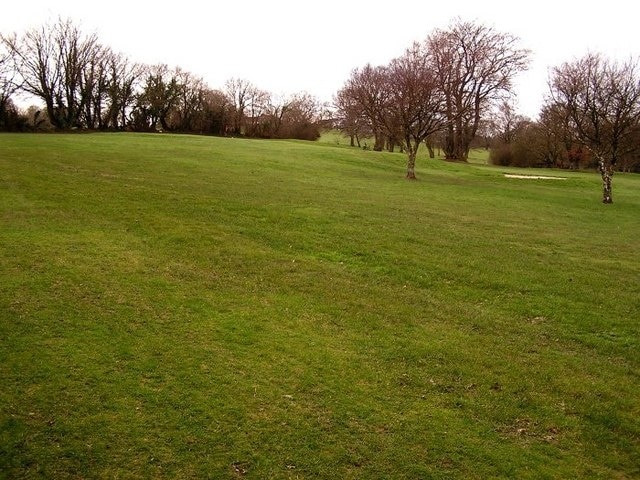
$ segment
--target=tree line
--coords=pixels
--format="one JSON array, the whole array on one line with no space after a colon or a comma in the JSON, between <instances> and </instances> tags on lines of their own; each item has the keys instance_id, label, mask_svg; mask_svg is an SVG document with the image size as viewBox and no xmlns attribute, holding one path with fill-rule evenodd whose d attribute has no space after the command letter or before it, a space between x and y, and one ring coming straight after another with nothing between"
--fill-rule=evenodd
<instances>
[{"instance_id":1,"label":"tree line","mask_svg":"<svg viewBox=\"0 0 640 480\"><path fill-rule=\"evenodd\" d=\"M335 101L339 114L341 129L355 141L362 135L371 135L374 139L374 150L393 149L398 145L409 154L407 177L414 178L413 161L417 143L425 142L429 148L436 144L443 150L446 159L466 161L472 143L493 105L513 94L513 78L528 67L530 52L518 46L518 39L514 36L477 23L457 20L447 29L436 29L421 43L415 43L407 49L403 55L390 61L388 65L374 66L369 64L353 70L350 77L336 95Z\"/></svg>"},{"instance_id":2,"label":"tree line","mask_svg":"<svg viewBox=\"0 0 640 480\"><path fill-rule=\"evenodd\" d=\"M597 53L589 53L583 57L563 64L552 69L549 80L549 92L536 122L515 114L510 105L503 105L494 118L497 134L491 154L492 163L503 165L567 168L595 168L601 173L603 185L603 203L612 203L612 178L615 170L640 173L640 74L637 60L631 59L624 62L615 62Z\"/></svg>"},{"instance_id":3,"label":"tree line","mask_svg":"<svg viewBox=\"0 0 640 480\"><path fill-rule=\"evenodd\" d=\"M514 107L513 79L529 66L531 52L520 46L518 37L475 22L456 19L446 28L433 30L424 41L412 44L402 55L385 65L356 67L334 97L333 111L305 92L282 98L260 89L247 80L232 78L220 89L210 88L200 77L177 67L139 64L101 44L96 35L86 35L69 20L62 20L18 34L0 34L0 130L74 129L160 131L275 138L317 139L322 126L335 125L351 138L351 145L360 145L360 138L373 138L373 151L400 149L407 154L407 179L414 179L417 150L424 145L432 158L437 147L448 161L466 161L472 147L481 145L491 149L491 162L501 165L599 169L603 183L603 202L612 203L611 182L615 170L640 171L640 78L637 59L618 63L593 53L551 69L548 94L536 121L518 115ZM22 91L41 100L44 107L20 112L11 99Z\"/></svg>"},{"instance_id":4,"label":"tree line","mask_svg":"<svg viewBox=\"0 0 640 480\"><path fill-rule=\"evenodd\" d=\"M445 29L435 29L424 41L411 45L403 55L381 66L366 65L355 69L335 97L339 127L351 140L352 145L359 144L362 137L373 137L373 150L400 148L407 153L407 179L415 179L415 161L418 148L423 143L433 159L435 147L442 150L447 160L466 161L471 147L481 142L490 149L493 163L504 165L561 167L596 167L603 177L603 203L612 203L611 182L615 169L640 171L640 79L637 61L633 60L620 64L594 53L552 69L549 81L549 92L536 122L516 114L514 107L513 78L529 66L530 51L520 47L518 38L478 23L456 19Z\"/></svg>"},{"instance_id":5,"label":"tree line","mask_svg":"<svg viewBox=\"0 0 640 480\"><path fill-rule=\"evenodd\" d=\"M317 139L326 108L314 97L304 92L288 96L278 96L260 89L247 80L232 78L220 89L211 88L200 77L178 67L170 68L165 64L147 65L138 63L102 44L95 34L86 35L72 21L60 19L53 24L32 29L21 34L0 34L0 130L35 130L49 128L60 130L83 129L98 130L164 131L221 135L239 135L264 138L288 138ZM21 113L12 99L22 91L42 101L43 109L33 108Z\"/></svg>"}]
</instances>

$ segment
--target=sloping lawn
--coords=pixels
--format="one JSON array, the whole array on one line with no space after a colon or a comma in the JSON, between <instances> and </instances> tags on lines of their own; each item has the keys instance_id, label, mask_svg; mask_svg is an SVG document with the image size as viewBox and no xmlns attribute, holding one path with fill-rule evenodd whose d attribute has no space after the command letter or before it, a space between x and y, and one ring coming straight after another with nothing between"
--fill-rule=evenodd
<instances>
[{"instance_id":1,"label":"sloping lawn","mask_svg":"<svg viewBox=\"0 0 640 480\"><path fill-rule=\"evenodd\" d=\"M566 181L505 179L504 173L519 170L418 159L418 182L404 181L405 158L400 154L379 153L338 145L183 136L123 134L0 135L0 477L7 478L532 478L632 478L640 476L640 177L616 174L613 205L602 205L598 174L543 171L568 177Z\"/></svg>"}]
</instances>

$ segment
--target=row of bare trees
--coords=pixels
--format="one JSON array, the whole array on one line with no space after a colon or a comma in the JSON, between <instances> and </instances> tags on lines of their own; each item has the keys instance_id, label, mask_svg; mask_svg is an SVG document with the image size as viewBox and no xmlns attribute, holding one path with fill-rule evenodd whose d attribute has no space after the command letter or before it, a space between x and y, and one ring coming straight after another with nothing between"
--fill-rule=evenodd
<instances>
[{"instance_id":1,"label":"row of bare trees","mask_svg":"<svg viewBox=\"0 0 640 480\"><path fill-rule=\"evenodd\" d=\"M407 155L407 178L415 179L415 161L419 146L425 143L432 157L434 144L443 150L446 159L466 161L472 142L480 136L492 137L494 161L505 164L571 167L589 164L598 168L603 178L603 202L612 203L611 182L614 170L640 164L640 77L636 60L618 64L594 53L553 69L549 82L549 95L536 122L518 116L511 105L514 76L528 67L530 51L519 47L517 37L477 23L457 19L446 29L435 29L422 43L414 43L404 54L382 66L368 65L355 69L335 97L334 119L355 144L363 136L374 136L373 150L401 148ZM275 96L242 79L229 79L221 90L209 88L200 76L164 65L140 65L102 45L95 35L85 35L69 20L58 21L20 34L0 35L0 130L19 129L28 121L33 128L47 123L56 129L97 129L188 132L270 138L318 138L320 124L328 115L324 107L311 95ZM20 115L11 98L22 92L38 98L44 105L43 112L31 109L27 118Z\"/></svg>"},{"instance_id":2,"label":"row of bare trees","mask_svg":"<svg viewBox=\"0 0 640 480\"><path fill-rule=\"evenodd\" d=\"M552 69L549 82L549 92L538 121L534 122L517 114L511 103L514 76L528 67L530 52L519 47L517 38L477 23L456 20L445 30L436 29L421 43L415 43L401 56L382 66L368 65L355 69L335 97L340 128L356 143L363 136L373 136L375 151L399 146L408 154L407 178L415 179L415 162L418 145L425 143L432 157L434 143L439 146L448 160L466 160L473 141L479 137L492 138L493 148L492 157L495 163L560 167L595 166L602 175L604 203L612 203L612 177L616 169L629 169L640 162L640 76L636 59L619 64L594 53Z\"/></svg>"},{"instance_id":3,"label":"row of bare trees","mask_svg":"<svg viewBox=\"0 0 640 480\"><path fill-rule=\"evenodd\" d=\"M41 100L46 119L53 128L61 130L78 129L194 132L221 135L228 134L275 138L289 137L315 139L319 134L319 123L325 111L317 99L305 93L278 97L259 89L246 80L230 79L222 89L212 89L198 76L178 68L170 68L166 65L141 65L101 44L96 35L86 35L71 21L61 19L51 25L44 25L21 34L0 35L0 129L9 129L9 113L17 113L11 97L21 92Z\"/></svg>"},{"instance_id":4,"label":"row of bare trees","mask_svg":"<svg viewBox=\"0 0 640 480\"><path fill-rule=\"evenodd\" d=\"M548 95L536 122L517 115L508 105L504 105L495 115L495 143L492 153L492 159L496 164L523 166L541 166L567 168L596 168L602 176L603 188L603 203L612 203L612 178L615 170L640 171L640 72L638 61L633 59L623 62L615 62L599 54L590 53L581 58L563 64L551 70Z\"/></svg>"},{"instance_id":5,"label":"row of bare trees","mask_svg":"<svg viewBox=\"0 0 640 480\"><path fill-rule=\"evenodd\" d=\"M327 107L319 102L316 98L307 93L300 93L289 96L275 96L254 86L251 82L242 79L232 78L226 82L223 91L225 98L231 102L231 130L233 134L262 138L293 138L314 140L319 137L319 127L329 115Z\"/></svg>"},{"instance_id":6,"label":"row of bare trees","mask_svg":"<svg viewBox=\"0 0 640 480\"><path fill-rule=\"evenodd\" d=\"M494 105L511 94L515 75L528 67L530 51L518 47L518 38L477 23L457 20L446 30L436 29L421 43L415 43L400 57L383 66L368 65L354 70L335 98L341 129L355 140L362 135L373 135L375 151L400 145L408 154L407 178L415 179L415 157L419 144L426 141L430 146L437 135L447 160L466 160L473 140L484 118Z\"/></svg>"},{"instance_id":7,"label":"row of bare trees","mask_svg":"<svg viewBox=\"0 0 640 480\"><path fill-rule=\"evenodd\" d=\"M22 91L42 101L50 124L57 129L84 128L118 128L124 124L128 111L134 100L133 84L142 74L142 68L132 64L124 57L101 45L95 35L86 36L71 22L61 20L51 26L45 25L27 32L20 36L14 34L0 36L11 77L14 91Z\"/></svg>"}]
</instances>

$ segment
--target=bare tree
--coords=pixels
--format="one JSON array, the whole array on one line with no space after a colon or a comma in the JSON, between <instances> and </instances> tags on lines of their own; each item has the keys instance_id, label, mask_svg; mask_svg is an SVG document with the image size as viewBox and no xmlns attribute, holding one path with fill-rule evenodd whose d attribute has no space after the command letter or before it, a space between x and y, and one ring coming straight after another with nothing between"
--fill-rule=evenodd
<instances>
[{"instance_id":1,"label":"bare tree","mask_svg":"<svg viewBox=\"0 0 640 480\"><path fill-rule=\"evenodd\" d=\"M164 64L160 64L147 67L143 88L141 92L138 96L136 106L134 111L135 123L135 127L139 129L144 129L153 131L161 129L167 131L173 130L174 126L169 124L169 115L178 103L180 87L176 70L170 70L168 66Z\"/></svg>"},{"instance_id":2,"label":"bare tree","mask_svg":"<svg viewBox=\"0 0 640 480\"><path fill-rule=\"evenodd\" d=\"M263 123L263 135L270 138L275 138L280 137L283 128L284 118L291 107L291 103L290 99L282 95L270 95L269 100L265 106L265 117Z\"/></svg>"},{"instance_id":3,"label":"bare tree","mask_svg":"<svg viewBox=\"0 0 640 480\"><path fill-rule=\"evenodd\" d=\"M81 118L85 109L89 104L92 94L101 95L95 91L100 81L96 70L100 70L100 58L102 49L95 34L84 36L77 26L68 21L59 21L55 29L55 42L59 55L59 65L64 75L63 84L64 100L57 102L60 107L63 128L78 127L82 126Z\"/></svg>"},{"instance_id":4,"label":"bare tree","mask_svg":"<svg viewBox=\"0 0 640 480\"><path fill-rule=\"evenodd\" d=\"M598 161L603 184L603 203L608 204L612 203L612 180L615 167L620 157L640 148L633 139L640 125L640 78L637 59L620 64L610 61L597 54L589 54L582 58L562 65L553 70L549 84L550 94L547 103L566 113L575 138L591 151Z\"/></svg>"},{"instance_id":5,"label":"bare tree","mask_svg":"<svg viewBox=\"0 0 640 480\"><path fill-rule=\"evenodd\" d=\"M177 84L176 101L168 115L171 129L184 132L194 132L199 130L198 125L200 118L204 111L206 95L208 90L202 78L196 76L177 67L174 74Z\"/></svg>"},{"instance_id":6,"label":"bare tree","mask_svg":"<svg viewBox=\"0 0 640 480\"><path fill-rule=\"evenodd\" d=\"M4 37L0 34L0 130L9 127L8 122L10 116L14 108L12 100L12 96L17 92L20 87L19 79L17 77L15 62L13 51L7 48Z\"/></svg>"},{"instance_id":7,"label":"bare tree","mask_svg":"<svg viewBox=\"0 0 640 480\"><path fill-rule=\"evenodd\" d=\"M391 132L399 130L408 157L406 179L416 179L415 166L417 153L420 145L431 135L441 130L446 123L444 95L438 87L438 82L431 67L430 54L418 44L414 44L404 55L392 61L386 70L387 74L388 115L385 116L387 129Z\"/></svg>"},{"instance_id":8,"label":"bare tree","mask_svg":"<svg viewBox=\"0 0 640 480\"><path fill-rule=\"evenodd\" d=\"M28 31L23 36L19 37L15 34L11 36L3 36L3 43L13 56L17 70L20 74L22 81L22 89L28 93L40 98L44 101L49 119L57 128L58 120L56 99L62 97L62 86L63 77L61 72L57 67L57 55L51 30L43 26L41 29Z\"/></svg>"},{"instance_id":9,"label":"bare tree","mask_svg":"<svg viewBox=\"0 0 640 480\"><path fill-rule=\"evenodd\" d=\"M245 116L253 91L256 87L247 80L236 78L231 78L225 83L224 90L230 102L234 107L233 134L237 135L241 135L243 129Z\"/></svg>"},{"instance_id":10,"label":"bare tree","mask_svg":"<svg viewBox=\"0 0 640 480\"><path fill-rule=\"evenodd\" d=\"M551 103L546 103L541 110L538 123L541 135L543 136L546 165L552 167L576 169L576 168L589 166L587 163L590 156L583 144L577 140L569 113L567 109L559 105L555 105Z\"/></svg>"},{"instance_id":11,"label":"bare tree","mask_svg":"<svg viewBox=\"0 0 640 480\"><path fill-rule=\"evenodd\" d=\"M83 89L83 82L86 81L87 66L93 64L99 56L101 48L95 35L86 36L69 20L59 19L54 25L45 25L38 29L31 30L20 36L3 37L3 42L16 59L16 65L22 81L22 90L43 100L51 123L57 128L63 129L81 126L81 117L88 100L87 95L88 89Z\"/></svg>"},{"instance_id":12,"label":"bare tree","mask_svg":"<svg viewBox=\"0 0 640 480\"><path fill-rule=\"evenodd\" d=\"M367 64L364 68L353 70L351 76L341 91L341 95L348 98L355 108L359 109L361 117L366 119L374 136L374 150L380 151L384 148L385 140L385 124L389 124L385 116L388 112L387 97L385 90L387 86L387 75L384 67L380 66L376 67Z\"/></svg>"},{"instance_id":13,"label":"bare tree","mask_svg":"<svg viewBox=\"0 0 640 480\"><path fill-rule=\"evenodd\" d=\"M264 126L271 102L271 94L268 92L255 87L248 89L246 116L245 114L245 135L252 137L258 137L265 136L264 131Z\"/></svg>"},{"instance_id":14,"label":"bare tree","mask_svg":"<svg viewBox=\"0 0 640 480\"><path fill-rule=\"evenodd\" d=\"M500 142L504 144L508 144L512 143L519 130L530 120L517 112L512 102L508 100L504 100L496 106L492 114L492 118L486 127L492 137Z\"/></svg>"},{"instance_id":15,"label":"bare tree","mask_svg":"<svg viewBox=\"0 0 640 480\"><path fill-rule=\"evenodd\" d=\"M348 87L344 87L338 91L334 97L333 103L335 107L337 115L337 128L350 137L350 145L361 147L360 141L360 137L368 132L368 125L362 108L350 93Z\"/></svg>"},{"instance_id":16,"label":"bare tree","mask_svg":"<svg viewBox=\"0 0 640 480\"><path fill-rule=\"evenodd\" d=\"M249 135L265 138L291 138L313 140L319 138L319 122L322 116L322 106L316 98L307 93L299 93L289 96L274 96L257 90L259 103L258 108L259 115L255 117L256 107L250 107L249 111L255 113L249 116L250 121L248 131ZM252 99L251 104L255 103Z\"/></svg>"},{"instance_id":17,"label":"bare tree","mask_svg":"<svg viewBox=\"0 0 640 480\"><path fill-rule=\"evenodd\" d=\"M145 70L142 65L130 62L129 59L121 54L112 54L106 59L108 72L108 84L107 88L108 106L106 117L105 128L118 129L122 129L126 128L129 122L129 117L136 101L138 84Z\"/></svg>"},{"instance_id":18,"label":"bare tree","mask_svg":"<svg viewBox=\"0 0 640 480\"><path fill-rule=\"evenodd\" d=\"M483 116L495 101L503 99L512 89L512 81L516 74L526 69L528 65L530 52L525 49L518 48L518 38L509 34L497 32L492 28L472 22L465 22L458 19L446 30L436 30L426 39L426 44L434 58L434 68L441 88L445 96L447 121L445 140L443 147L446 158L453 160L467 160L471 142L475 136Z\"/></svg>"},{"instance_id":19,"label":"bare tree","mask_svg":"<svg viewBox=\"0 0 640 480\"><path fill-rule=\"evenodd\" d=\"M5 44L5 38L0 33L0 101L0 106L6 101L19 89L20 85L18 80L14 58L14 52L7 48L7 44Z\"/></svg>"},{"instance_id":20,"label":"bare tree","mask_svg":"<svg viewBox=\"0 0 640 480\"><path fill-rule=\"evenodd\" d=\"M208 89L205 93L203 112L201 119L201 125L200 129L203 133L207 133L217 135L226 135L232 128L234 108L224 91L218 90L212 90Z\"/></svg>"},{"instance_id":21,"label":"bare tree","mask_svg":"<svg viewBox=\"0 0 640 480\"><path fill-rule=\"evenodd\" d=\"M282 128L279 136L282 138L293 138L307 140L315 140L320 137L319 124L322 120L323 114L323 106L317 98L305 92L301 92L293 95L287 100L287 107L282 117Z\"/></svg>"},{"instance_id":22,"label":"bare tree","mask_svg":"<svg viewBox=\"0 0 640 480\"><path fill-rule=\"evenodd\" d=\"M113 53L108 47L96 46L95 50L92 56L82 69L80 77L79 88L80 104L82 108L80 115L82 125L90 129L103 129L107 120L107 105L109 89L109 62Z\"/></svg>"}]
</instances>

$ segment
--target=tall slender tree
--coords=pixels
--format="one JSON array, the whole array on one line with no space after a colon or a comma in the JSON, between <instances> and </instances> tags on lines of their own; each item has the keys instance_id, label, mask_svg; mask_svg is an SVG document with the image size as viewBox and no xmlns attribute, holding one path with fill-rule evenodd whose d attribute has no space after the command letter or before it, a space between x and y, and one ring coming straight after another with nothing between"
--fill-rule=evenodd
<instances>
[{"instance_id":1,"label":"tall slender tree","mask_svg":"<svg viewBox=\"0 0 640 480\"><path fill-rule=\"evenodd\" d=\"M415 170L416 158L420 145L431 135L441 130L446 122L444 95L438 87L438 82L433 72L430 53L422 46L416 43L404 53L404 55L393 60L386 70L387 84L386 92L388 99L388 115L385 115L387 129L391 132L399 131L408 157L406 179L416 179Z\"/></svg>"},{"instance_id":2,"label":"tall slender tree","mask_svg":"<svg viewBox=\"0 0 640 480\"><path fill-rule=\"evenodd\" d=\"M112 129L125 129L129 124L129 118L136 101L138 85L145 70L142 65L131 62L128 58L121 54L112 53L107 59L108 81L107 91L108 101L108 107L106 115L107 119L104 127Z\"/></svg>"},{"instance_id":3,"label":"tall slender tree","mask_svg":"<svg viewBox=\"0 0 640 480\"><path fill-rule=\"evenodd\" d=\"M364 116L362 109L358 103L351 95L347 87L344 87L335 94L333 102L337 116L337 127L345 134L349 136L351 146L361 146L360 141L360 137L368 131L368 125Z\"/></svg>"},{"instance_id":4,"label":"tall slender tree","mask_svg":"<svg viewBox=\"0 0 640 480\"><path fill-rule=\"evenodd\" d=\"M225 83L224 90L231 104L234 108L233 117L233 125L232 129L234 135L240 135L243 133L245 118L253 93L256 88L252 83L247 80L238 78L231 78Z\"/></svg>"}]
</instances>

